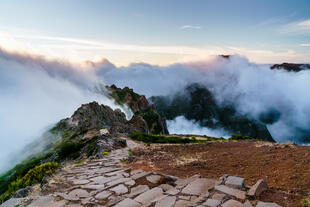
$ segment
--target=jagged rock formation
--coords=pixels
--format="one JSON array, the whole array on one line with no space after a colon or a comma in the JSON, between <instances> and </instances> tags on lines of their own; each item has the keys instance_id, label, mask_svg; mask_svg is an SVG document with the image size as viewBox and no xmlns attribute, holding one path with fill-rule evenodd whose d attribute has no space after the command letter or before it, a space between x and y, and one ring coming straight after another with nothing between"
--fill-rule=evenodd
<instances>
[{"instance_id":1,"label":"jagged rock formation","mask_svg":"<svg viewBox=\"0 0 310 207\"><path fill-rule=\"evenodd\" d=\"M238 113L233 106L219 106L214 99L210 91L204 87L203 87L198 84L192 84L185 88L185 91L178 93L173 98L160 96L150 98L151 102L155 105L160 114L169 120L171 120L178 116L184 115L186 119L198 121L203 126L211 128L222 128L234 134L240 134L269 141L274 141L267 128L265 125L258 121L248 119L247 117Z\"/></svg>"},{"instance_id":2,"label":"jagged rock formation","mask_svg":"<svg viewBox=\"0 0 310 207\"><path fill-rule=\"evenodd\" d=\"M136 93L130 88L126 87L122 89L118 88L114 85L106 88L111 92L110 95L118 104L122 105L126 104L133 111L134 115L132 119L127 124L138 124L141 129L149 129L145 131L155 134L167 134L169 133L167 128L165 119L159 114L153 105L150 105L148 101L144 95L140 95ZM146 127L145 125L146 122Z\"/></svg>"},{"instance_id":3,"label":"jagged rock formation","mask_svg":"<svg viewBox=\"0 0 310 207\"><path fill-rule=\"evenodd\" d=\"M285 70L289 72L301 72L299 71L310 69L310 65L308 64L303 64L287 63L284 63L280 64L275 64L270 67L270 69L274 70L275 69L281 69Z\"/></svg>"}]
</instances>

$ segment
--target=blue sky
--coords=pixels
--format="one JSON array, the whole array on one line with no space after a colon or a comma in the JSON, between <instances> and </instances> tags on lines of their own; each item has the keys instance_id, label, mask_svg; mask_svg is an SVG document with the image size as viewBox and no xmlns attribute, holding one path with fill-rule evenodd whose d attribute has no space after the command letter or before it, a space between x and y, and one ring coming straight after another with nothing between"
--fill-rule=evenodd
<instances>
[{"instance_id":1,"label":"blue sky","mask_svg":"<svg viewBox=\"0 0 310 207\"><path fill-rule=\"evenodd\" d=\"M60 57L75 60L89 59L94 60L104 57L119 65L125 65L131 62L148 62L154 64L167 64L181 60L206 56L210 54L225 53L238 53L247 57L252 61L262 63L285 61L300 62L309 62L310 52L310 0L304 0L289 1L285 0L179 0L64 0L26 0L22 1L12 0L3 0L0 4L0 43L3 48L24 50L52 57Z\"/></svg>"}]
</instances>

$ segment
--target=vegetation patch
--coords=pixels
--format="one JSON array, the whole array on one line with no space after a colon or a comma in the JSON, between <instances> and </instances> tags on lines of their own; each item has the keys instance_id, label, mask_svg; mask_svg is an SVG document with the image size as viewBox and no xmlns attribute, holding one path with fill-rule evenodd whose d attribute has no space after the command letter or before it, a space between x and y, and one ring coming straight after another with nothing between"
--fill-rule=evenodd
<instances>
[{"instance_id":1,"label":"vegetation patch","mask_svg":"<svg viewBox=\"0 0 310 207\"><path fill-rule=\"evenodd\" d=\"M37 166L29 170L23 177L19 177L17 178L9 184L8 188L5 193L3 193L0 197L0 201L2 202L6 200L12 196L16 191L25 187L30 186L34 184L40 183L45 176L49 176L53 174L59 167L59 166L60 165L55 162L49 162Z\"/></svg>"}]
</instances>

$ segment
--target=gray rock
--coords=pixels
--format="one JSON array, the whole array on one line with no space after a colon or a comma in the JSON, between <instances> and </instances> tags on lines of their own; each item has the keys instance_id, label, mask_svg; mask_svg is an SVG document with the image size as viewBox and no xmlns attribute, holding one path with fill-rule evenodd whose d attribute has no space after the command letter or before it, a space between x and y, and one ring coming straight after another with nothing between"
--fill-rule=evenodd
<instances>
[{"instance_id":1,"label":"gray rock","mask_svg":"<svg viewBox=\"0 0 310 207\"><path fill-rule=\"evenodd\" d=\"M108 198L112 193L108 191L104 191L100 193L95 196L96 199L102 200Z\"/></svg>"},{"instance_id":2,"label":"gray rock","mask_svg":"<svg viewBox=\"0 0 310 207\"><path fill-rule=\"evenodd\" d=\"M225 185L235 188L240 189L242 189L244 185L244 178L233 176L228 176L225 182Z\"/></svg>"},{"instance_id":3,"label":"gray rock","mask_svg":"<svg viewBox=\"0 0 310 207\"><path fill-rule=\"evenodd\" d=\"M153 202L155 202L167 196L163 194L163 190L160 188L156 187L152 189L145 192L141 194L137 197L134 200L145 205L149 204Z\"/></svg>"},{"instance_id":4,"label":"gray rock","mask_svg":"<svg viewBox=\"0 0 310 207\"><path fill-rule=\"evenodd\" d=\"M261 180L258 180L256 184L251 187L248 193L248 196L257 197L263 192L267 190L268 188L266 181L263 179L259 179Z\"/></svg>"},{"instance_id":5,"label":"gray rock","mask_svg":"<svg viewBox=\"0 0 310 207\"><path fill-rule=\"evenodd\" d=\"M133 179L129 178L120 178L115 180L114 180L108 183L105 184L109 187L112 187L119 184L131 181Z\"/></svg>"},{"instance_id":6,"label":"gray rock","mask_svg":"<svg viewBox=\"0 0 310 207\"><path fill-rule=\"evenodd\" d=\"M174 187L168 184L162 184L158 186L158 187L162 188L165 192L169 190L174 188Z\"/></svg>"},{"instance_id":7,"label":"gray rock","mask_svg":"<svg viewBox=\"0 0 310 207\"><path fill-rule=\"evenodd\" d=\"M114 192L118 195L120 195L124 194L128 192L128 189L125 185L121 184L111 189L110 190Z\"/></svg>"},{"instance_id":8,"label":"gray rock","mask_svg":"<svg viewBox=\"0 0 310 207\"><path fill-rule=\"evenodd\" d=\"M139 173L137 173L131 176L132 179L136 180L140 178L144 177L152 173L150 172L143 171Z\"/></svg>"},{"instance_id":9,"label":"gray rock","mask_svg":"<svg viewBox=\"0 0 310 207\"><path fill-rule=\"evenodd\" d=\"M243 204L238 201L234 200L229 200L227 201L223 204L220 206L225 207L242 207Z\"/></svg>"},{"instance_id":10,"label":"gray rock","mask_svg":"<svg viewBox=\"0 0 310 207\"><path fill-rule=\"evenodd\" d=\"M12 198L8 200L1 204L0 207L12 207L19 206L23 203L24 199L22 198Z\"/></svg>"},{"instance_id":11,"label":"gray rock","mask_svg":"<svg viewBox=\"0 0 310 207\"><path fill-rule=\"evenodd\" d=\"M198 195L198 196L203 194L207 192L215 186L215 184L216 180L203 178L199 178L197 179L196 179L192 182L187 185L182 191L183 194L192 195Z\"/></svg>"},{"instance_id":12,"label":"gray rock","mask_svg":"<svg viewBox=\"0 0 310 207\"><path fill-rule=\"evenodd\" d=\"M72 191L68 194L69 197L73 197L86 198L90 196L88 192L86 190L80 189L76 189Z\"/></svg>"},{"instance_id":13,"label":"gray rock","mask_svg":"<svg viewBox=\"0 0 310 207\"><path fill-rule=\"evenodd\" d=\"M95 185L90 184L86 185L80 186L81 188L89 190L101 190L105 189L105 185L104 184L100 185Z\"/></svg>"},{"instance_id":14,"label":"gray rock","mask_svg":"<svg viewBox=\"0 0 310 207\"><path fill-rule=\"evenodd\" d=\"M127 197L131 198L145 192L149 190L149 187L146 185L140 185L132 188L130 194L127 195Z\"/></svg>"},{"instance_id":15,"label":"gray rock","mask_svg":"<svg viewBox=\"0 0 310 207\"><path fill-rule=\"evenodd\" d=\"M186 179L180 179L175 182L176 186L177 184L176 188L180 189L192 182L201 177L199 176L201 175L195 175L191 177Z\"/></svg>"},{"instance_id":16,"label":"gray rock","mask_svg":"<svg viewBox=\"0 0 310 207\"><path fill-rule=\"evenodd\" d=\"M151 176L147 176L146 179L150 182L154 184L158 183L160 181L161 177L160 175L149 175Z\"/></svg>"},{"instance_id":17,"label":"gray rock","mask_svg":"<svg viewBox=\"0 0 310 207\"><path fill-rule=\"evenodd\" d=\"M213 199L221 201L224 201L226 199L227 195L225 194L220 193L216 193L212 196L212 200Z\"/></svg>"},{"instance_id":18,"label":"gray rock","mask_svg":"<svg viewBox=\"0 0 310 207\"><path fill-rule=\"evenodd\" d=\"M212 199L208 199L207 201L202 204L208 207L216 207L220 205L222 203L218 200Z\"/></svg>"},{"instance_id":19,"label":"gray rock","mask_svg":"<svg viewBox=\"0 0 310 207\"><path fill-rule=\"evenodd\" d=\"M190 205L190 201L181 200L178 200L177 202L176 200L175 207L188 207Z\"/></svg>"},{"instance_id":20,"label":"gray rock","mask_svg":"<svg viewBox=\"0 0 310 207\"><path fill-rule=\"evenodd\" d=\"M21 198L25 197L30 193L31 189L31 188L32 187L28 186L22 189L18 190L15 192L13 197L17 198Z\"/></svg>"},{"instance_id":21,"label":"gray rock","mask_svg":"<svg viewBox=\"0 0 310 207\"><path fill-rule=\"evenodd\" d=\"M260 200L256 206L257 207L281 207L281 206L275 203L267 202L262 202Z\"/></svg>"},{"instance_id":22,"label":"gray rock","mask_svg":"<svg viewBox=\"0 0 310 207\"><path fill-rule=\"evenodd\" d=\"M78 185L82 185L86 184L90 182L89 180L73 180L73 184Z\"/></svg>"},{"instance_id":23,"label":"gray rock","mask_svg":"<svg viewBox=\"0 0 310 207\"><path fill-rule=\"evenodd\" d=\"M113 207L139 207L142 205L137 202L129 198L126 198L126 199L122 201Z\"/></svg>"},{"instance_id":24,"label":"gray rock","mask_svg":"<svg viewBox=\"0 0 310 207\"><path fill-rule=\"evenodd\" d=\"M156 202L155 207L173 207L176 201L176 197L174 196L168 196Z\"/></svg>"},{"instance_id":25,"label":"gray rock","mask_svg":"<svg viewBox=\"0 0 310 207\"><path fill-rule=\"evenodd\" d=\"M165 193L169 195L175 195L179 193L181 191L175 188L173 188L168 190L165 192Z\"/></svg>"},{"instance_id":26,"label":"gray rock","mask_svg":"<svg viewBox=\"0 0 310 207\"><path fill-rule=\"evenodd\" d=\"M215 190L216 190L220 192L224 193L237 198L238 199L245 200L246 196L244 191L240 191L240 190L228 187L223 185L218 185L220 186L215 186Z\"/></svg>"}]
</instances>

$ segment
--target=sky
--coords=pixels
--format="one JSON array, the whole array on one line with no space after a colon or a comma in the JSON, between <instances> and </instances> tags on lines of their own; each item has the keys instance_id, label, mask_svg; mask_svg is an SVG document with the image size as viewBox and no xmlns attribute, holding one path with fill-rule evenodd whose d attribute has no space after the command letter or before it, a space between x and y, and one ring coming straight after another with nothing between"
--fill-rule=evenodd
<instances>
[{"instance_id":1,"label":"sky","mask_svg":"<svg viewBox=\"0 0 310 207\"><path fill-rule=\"evenodd\" d=\"M251 61L258 63L309 62L310 52L310 0L304 0L232 0L113 0L43 0L2 0L0 4L0 46L5 49L42 55L48 58L59 58L77 62L88 60L96 61L105 58L119 66L127 65L133 62L146 62L152 64L165 65L177 62L203 58L211 54L239 54L245 56Z\"/></svg>"}]
</instances>

